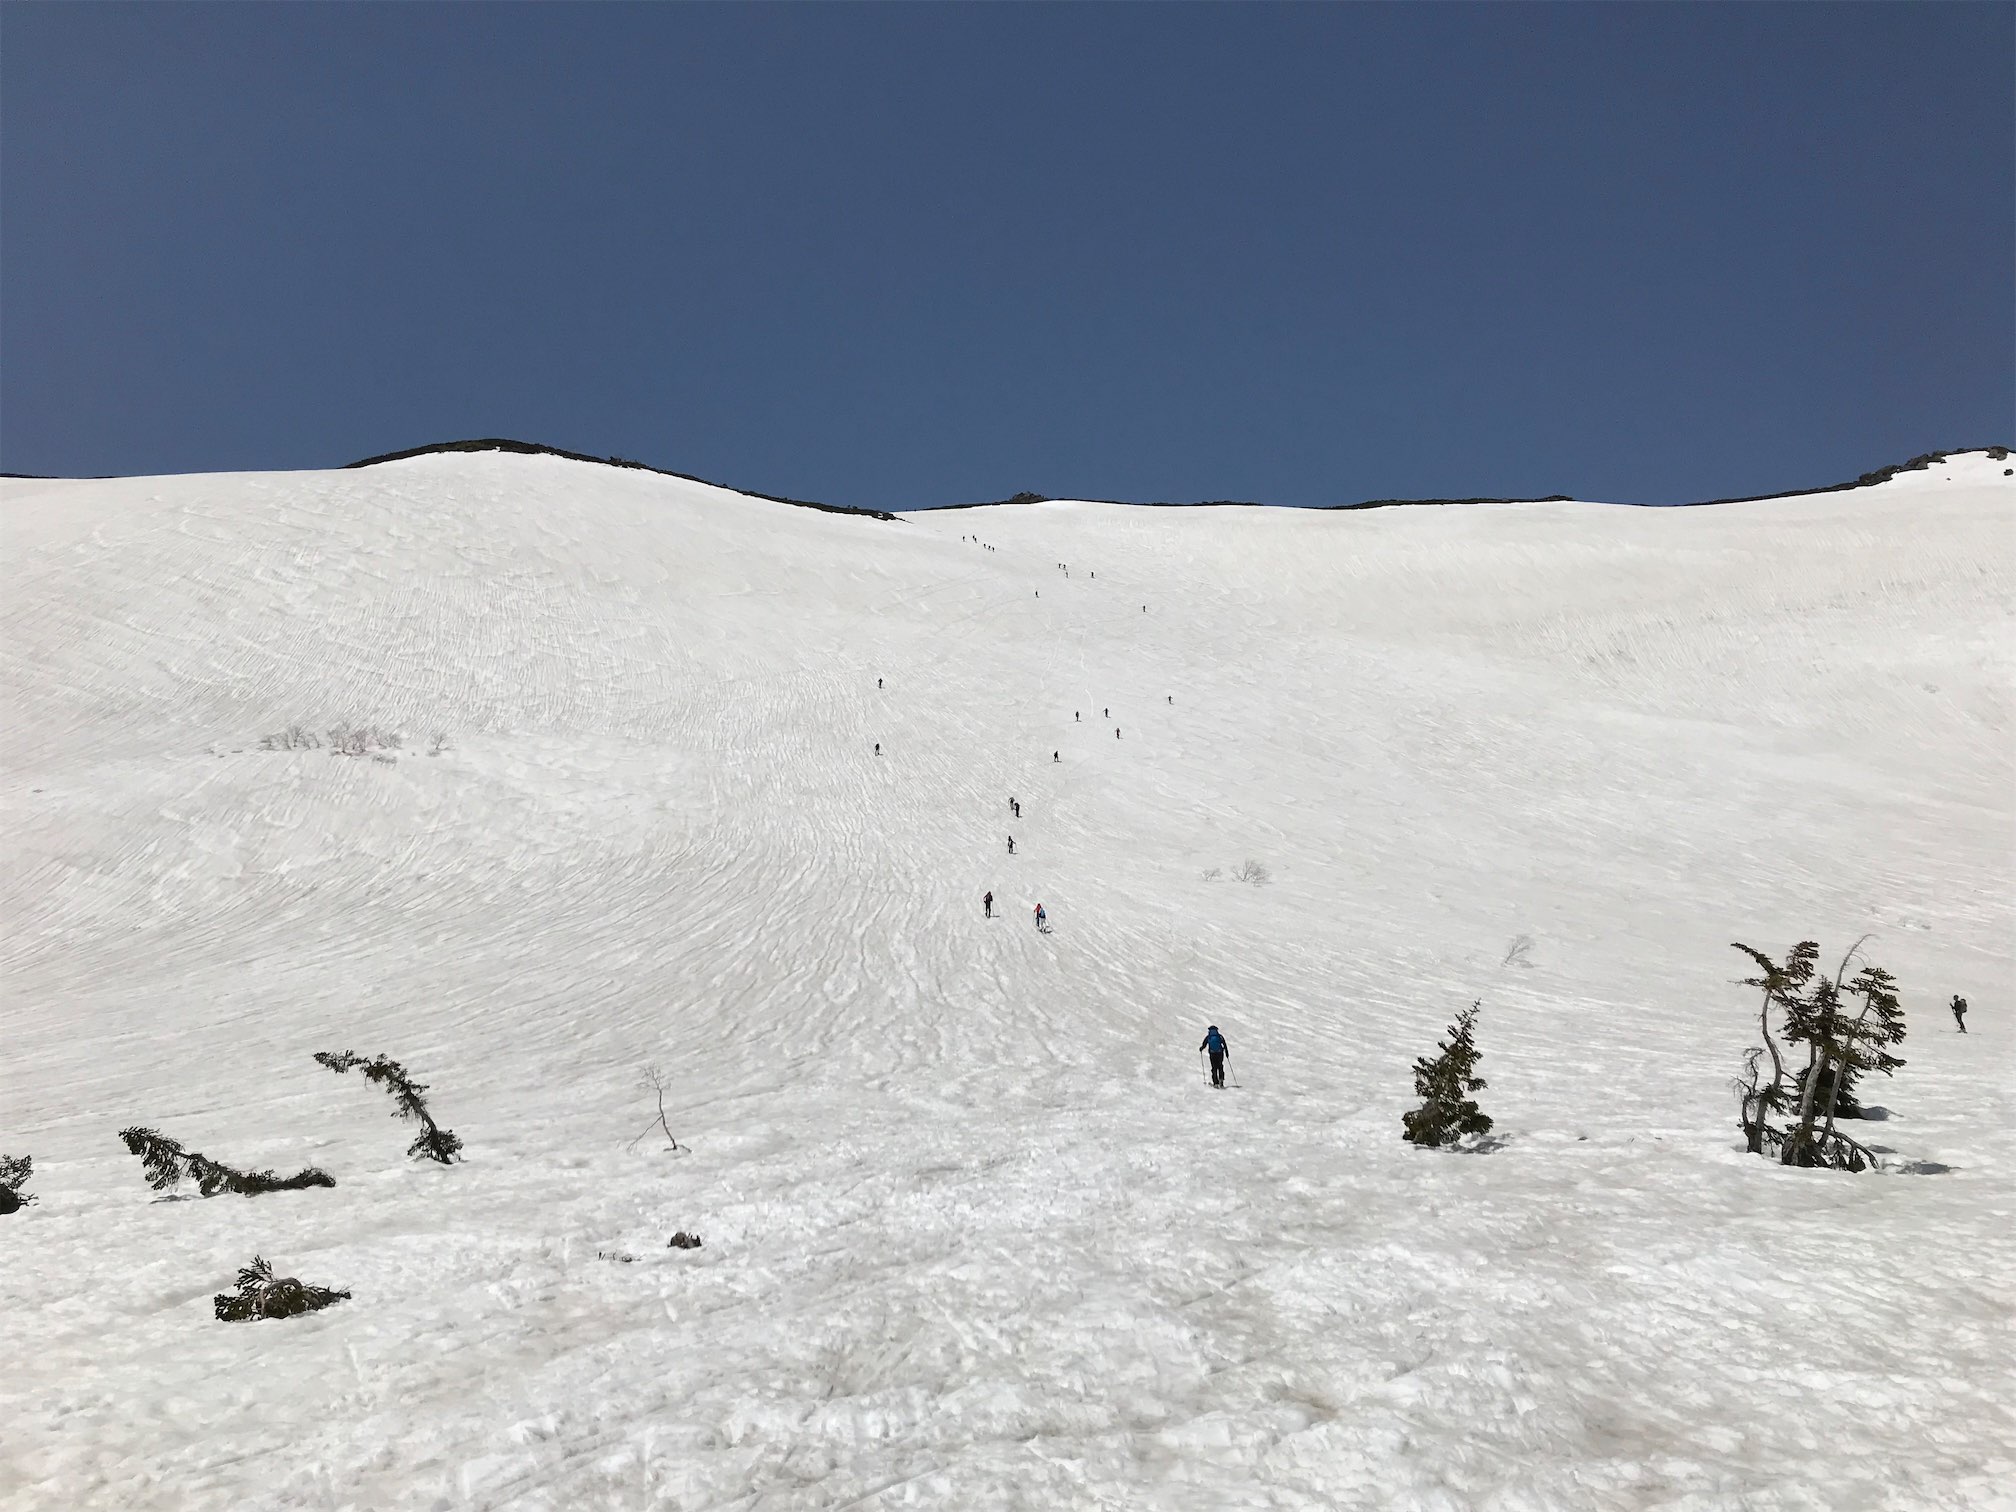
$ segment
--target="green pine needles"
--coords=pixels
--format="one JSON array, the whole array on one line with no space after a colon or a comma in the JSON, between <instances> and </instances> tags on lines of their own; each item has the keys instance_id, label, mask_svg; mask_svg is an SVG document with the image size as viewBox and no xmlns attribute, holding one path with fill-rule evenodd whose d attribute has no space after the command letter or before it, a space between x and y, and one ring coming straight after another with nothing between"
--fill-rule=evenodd
<instances>
[{"instance_id":1,"label":"green pine needles","mask_svg":"<svg viewBox=\"0 0 2016 1512\"><path fill-rule=\"evenodd\" d=\"M216 1293L213 1299L216 1318L221 1321L242 1321L294 1316L318 1310L351 1297L351 1292L307 1285L294 1278L276 1277L270 1263L255 1255L253 1262L237 1272L237 1292Z\"/></svg>"},{"instance_id":2,"label":"green pine needles","mask_svg":"<svg viewBox=\"0 0 2016 1512\"><path fill-rule=\"evenodd\" d=\"M1438 1042L1438 1055L1417 1059L1414 1066L1415 1091L1424 1100L1420 1107L1403 1115L1403 1137L1411 1142L1432 1147L1455 1145L1467 1136L1487 1134L1494 1123L1468 1095L1486 1089L1487 1083L1474 1072L1481 1055L1474 1042L1475 1023L1481 1004L1480 999L1458 1016L1446 1041Z\"/></svg>"},{"instance_id":3,"label":"green pine needles","mask_svg":"<svg viewBox=\"0 0 2016 1512\"><path fill-rule=\"evenodd\" d=\"M420 1123L421 1131L408 1148L408 1155L416 1159L431 1159L443 1164L453 1163L462 1148L462 1142L452 1131L440 1128L432 1117L424 1102L425 1085L414 1082L401 1064L386 1057L367 1059L346 1051L341 1053L319 1052L313 1056L317 1062L340 1074L356 1068L370 1081L384 1087L395 1099L395 1118Z\"/></svg>"},{"instance_id":4,"label":"green pine needles","mask_svg":"<svg viewBox=\"0 0 2016 1512\"><path fill-rule=\"evenodd\" d=\"M1872 1072L1889 1076L1905 1062L1888 1052L1905 1038L1906 1026L1891 974L1867 963L1851 978L1847 973L1863 942L1851 948L1832 977L1817 972L1818 943L1805 940L1794 946L1781 964L1745 944L1733 945L1756 963L1758 973L1742 983L1760 992L1759 1023L1763 1045L1747 1053L1744 1075L1733 1084L1739 1098L1739 1120L1748 1150L1791 1166L1820 1167L1860 1172L1877 1166L1876 1154L1837 1127L1837 1120L1860 1114L1852 1092L1857 1078ZM1786 1063L1805 1046L1806 1064L1795 1072ZM1767 1081L1761 1067L1767 1053L1772 1067Z\"/></svg>"},{"instance_id":5,"label":"green pine needles","mask_svg":"<svg viewBox=\"0 0 2016 1512\"><path fill-rule=\"evenodd\" d=\"M201 1196L210 1197L222 1192L249 1195L314 1187L333 1187L336 1183L328 1173L313 1167L283 1178L270 1171L242 1171L213 1160L147 1128L135 1126L119 1133L129 1152L140 1157L150 1186L163 1192L186 1180L195 1182Z\"/></svg>"},{"instance_id":6,"label":"green pine needles","mask_svg":"<svg viewBox=\"0 0 2016 1512\"><path fill-rule=\"evenodd\" d=\"M0 1155L0 1215L10 1214L35 1201L34 1197L23 1189L32 1175L32 1156L17 1157Z\"/></svg>"}]
</instances>

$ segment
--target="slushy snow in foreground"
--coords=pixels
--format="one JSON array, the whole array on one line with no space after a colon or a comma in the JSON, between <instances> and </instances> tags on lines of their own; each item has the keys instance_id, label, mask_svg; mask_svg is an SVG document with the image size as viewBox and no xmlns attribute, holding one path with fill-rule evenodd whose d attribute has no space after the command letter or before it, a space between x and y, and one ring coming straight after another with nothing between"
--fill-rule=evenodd
<instances>
[{"instance_id":1,"label":"slushy snow in foreground","mask_svg":"<svg viewBox=\"0 0 2016 1512\"><path fill-rule=\"evenodd\" d=\"M1332 513L1039 504L876 520L796 509L674 479L541 457L442 454L357 471L0 484L0 745L8 862L0 876L0 1152L34 1156L39 1203L0 1221L0 1504L10 1512L164 1509L1430 1509L1828 1512L2016 1506L2016 949L2012 705L2016 481L1979 452L1861 491L1680 511L1565 504ZM1757 1034L1737 939L1776 954L1812 935L1830 965L1862 933L1911 1015L1903 1071L1868 1088L1883 1174L1785 1171L1741 1152L1730 1080ZM1412 1065L1475 998L1495 1139L1483 1153L1428 1152L1400 1140ZM239 1165L327 1168L334 1189L163 1201L116 1139L132 1123ZM468 1150L453 1168L412 1163L383 1092L310 1059L344 1049L403 1060ZM302 1319L219 1324L210 1300L253 1255L354 1298ZM392 760L260 747L294 724L402 735ZM1211 1022L1230 1039L1234 1088L1204 1086L1196 1045ZM648 1066L664 1071L679 1155L649 1137Z\"/></svg>"}]
</instances>

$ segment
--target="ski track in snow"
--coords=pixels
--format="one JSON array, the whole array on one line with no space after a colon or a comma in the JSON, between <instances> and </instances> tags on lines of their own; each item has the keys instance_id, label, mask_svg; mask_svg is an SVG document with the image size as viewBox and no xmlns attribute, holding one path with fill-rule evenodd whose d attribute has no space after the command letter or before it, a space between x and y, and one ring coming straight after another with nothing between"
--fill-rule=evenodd
<instances>
[{"instance_id":1,"label":"ski track in snow","mask_svg":"<svg viewBox=\"0 0 2016 1512\"><path fill-rule=\"evenodd\" d=\"M12 1512L124 1509L1414 1509L1867 1512L2016 1507L2016 1145L2008 1087L2016 1000L2015 486L1980 453L1853 493L1671 512L1557 504L1322 513L1045 504L871 521L790 508L648 474L496 454L424 457L356 472L0 483L0 785L11 863L0 877L0 1151L35 1155L38 1204L0 1223L0 1504ZM1912 1015L1904 1070L1870 1090L1891 1174L1788 1173L1740 1153L1728 1083L1756 1027L1734 938L1776 954L1810 934L1830 960L1866 931ZM1488 1153L1421 1152L1398 1138L1413 1063L1474 997L1497 1137ZM114 1135L133 1122L235 1163L332 1170L335 1190L157 1201ZM382 1092L309 1059L340 1048L403 1059L469 1149L453 1170L414 1166ZM252 1254L355 1299L309 1318L225 1328L209 1302ZM402 732L396 763L258 747L293 722ZM644 1139L647 1064L669 1075L677 1156ZM1226 1029L1236 1090L1205 1088L1195 1047L1209 1021ZM1975 1004L1964 1039L1942 1006L1957 991Z\"/></svg>"}]
</instances>

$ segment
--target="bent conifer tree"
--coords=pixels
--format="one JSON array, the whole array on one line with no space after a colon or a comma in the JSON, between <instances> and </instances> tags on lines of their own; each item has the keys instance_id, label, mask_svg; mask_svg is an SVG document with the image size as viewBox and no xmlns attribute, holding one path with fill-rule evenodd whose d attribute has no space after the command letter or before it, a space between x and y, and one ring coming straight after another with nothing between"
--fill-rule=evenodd
<instances>
[{"instance_id":1,"label":"bent conifer tree","mask_svg":"<svg viewBox=\"0 0 2016 1512\"><path fill-rule=\"evenodd\" d=\"M1851 979L1846 973L1861 944L1851 949L1832 978L1815 971L1818 944L1805 940L1794 947L1782 965L1746 944L1734 944L1760 968L1742 984L1761 990L1760 1029L1763 1046L1748 1053L1745 1076L1734 1084L1740 1100L1739 1118L1748 1150L1788 1165L1862 1171L1878 1165L1873 1152L1837 1127L1838 1118L1852 1115L1854 1081L1870 1072L1889 1076L1905 1062L1888 1051L1905 1038L1905 1020L1889 972L1868 964ZM1807 1064L1795 1074L1786 1068L1784 1048L1806 1046ZM1760 1062L1767 1052L1773 1068L1769 1082L1762 1080ZM1772 1114L1789 1115L1790 1127L1780 1128L1769 1122Z\"/></svg>"},{"instance_id":2,"label":"bent conifer tree","mask_svg":"<svg viewBox=\"0 0 2016 1512\"><path fill-rule=\"evenodd\" d=\"M319 1052L313 1056L317 1062L340 1074L356 1068L370 1081L384 1087L395 1099L394 1118L420 1123L421 1131L408 1148L408 1155L416 1159L431 1159L444 1164L452 1163L458 1157L463 1142L451 1131L438 1126L424 1103L425 1084L414 1082L401 1064L386 1057L367 1059L347 1051L341 1053Z\"/></svg>"},{"instance_id":3,"label":"bent conifer tree","mask_svg":"<svg viewBox=\"0 0 2016 1512\"><path fill-rule=\"evenodd\" d=\"M213 1160L147 1128L135 1126L119 1133L130 1153L140 1156L147 1179L155 1190L166 1191L186 1179L195 1182L202 1197L209 1197L224 1192L248 1195L313 1187L333 1187L336 1183L328 1173L312 1167L285 1178L270 1171L242 1171Z\"/></svg>"}]
</instances>

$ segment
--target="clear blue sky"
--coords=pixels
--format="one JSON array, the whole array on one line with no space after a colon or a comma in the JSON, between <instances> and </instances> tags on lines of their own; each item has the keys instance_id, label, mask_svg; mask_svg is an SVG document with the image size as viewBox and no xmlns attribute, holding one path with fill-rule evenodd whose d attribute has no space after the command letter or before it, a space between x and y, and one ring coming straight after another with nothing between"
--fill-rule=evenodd
<instances>
[{"instance_id":1,"label":"clear blue sky","mask_svg":"<svg viewBox=\"0 0 2016 1512\"><path fill-rule=\"evenodd\" d=\"M437 440L498 434L629 457L757 490L879 508L1040 493L1315 504L1382 496L1554 493L1656 502L1826 484L1930 448L2016 441L2016 9L2006 4L843 6L11 5L0 12L0 469L63 474L314 467Z\"/></svg>"}]
</instances>

